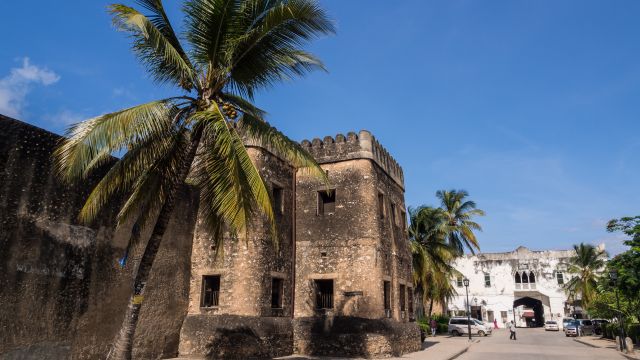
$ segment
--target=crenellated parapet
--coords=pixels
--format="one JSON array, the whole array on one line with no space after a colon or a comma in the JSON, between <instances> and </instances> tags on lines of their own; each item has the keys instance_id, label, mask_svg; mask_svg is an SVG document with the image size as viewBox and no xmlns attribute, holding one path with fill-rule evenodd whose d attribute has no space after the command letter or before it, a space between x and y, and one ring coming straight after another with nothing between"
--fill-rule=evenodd
<instances>
[{"instance_id":1,"label":"crenellated parapet","mask_svg":"<svg viewBox=\"0 0 640 360\"><path fill-rule=\"evenodd\" d=\"M399 185L404 189L404 181L403 170L397 162L389 153L375 138L368 130L362 130L357 134L354 132L349 132L346 136L338 133L335 137L327 136L322 139L316 138L312 140L302 140L301 145L321 164L356 159L371 159L377 164Z\"/></svg>"}]
</instances>

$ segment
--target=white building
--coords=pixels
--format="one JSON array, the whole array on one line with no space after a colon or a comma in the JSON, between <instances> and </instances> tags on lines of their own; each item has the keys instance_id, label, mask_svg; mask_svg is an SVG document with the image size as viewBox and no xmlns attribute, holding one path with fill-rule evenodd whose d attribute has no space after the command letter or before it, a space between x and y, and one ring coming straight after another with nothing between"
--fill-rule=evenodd
<instances>
[{"instance_id":1,"label":"white building","mask_svg":"<svg viewBox=\"0 0 640 360\"><path fill-rule=\"evenodd\" d=\"M521 246L512 252L498 253L484 253L464 256L457 260L454 266L463 276L453 279L458 295L447 305L450 315L465 316L466 295L462 277L469 278L469 302L471 306L471 316L493 324L494 318L501 329L509 321L515 321L517 326L540 326L547 320L558 320L570 316L573 310L567 303L568 298L562 286L571 279L567 271L570 258L575 255L574 250L546 251L533 251Z\"/></svg>"}]
</instances>

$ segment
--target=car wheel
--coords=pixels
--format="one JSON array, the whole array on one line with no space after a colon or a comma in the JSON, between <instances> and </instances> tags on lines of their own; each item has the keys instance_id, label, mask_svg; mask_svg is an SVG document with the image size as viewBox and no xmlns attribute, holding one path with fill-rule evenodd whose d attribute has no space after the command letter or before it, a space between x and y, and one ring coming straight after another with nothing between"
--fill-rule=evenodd
<instances>
[{"instance_id":1,"label":"car wheel","mask_svg":"<svg viewBox=\"0 0 640 360\"><path fill-rule=\"evenodd\" d=\"M456 331L458 330L454 330L451 332L452 336L459 336L461 335L460 332Z\"/></svg>"},{"instance_id":2,"label":"car wheel","mask_svg":"<svg viewBox=\"0 0 640 360\"><path fill-rule=\"evenodd\" d=\"M478 334L478 336L482 337L486 336L486 333L483 331L479 331Z\"/></svg>"}]
</instances>

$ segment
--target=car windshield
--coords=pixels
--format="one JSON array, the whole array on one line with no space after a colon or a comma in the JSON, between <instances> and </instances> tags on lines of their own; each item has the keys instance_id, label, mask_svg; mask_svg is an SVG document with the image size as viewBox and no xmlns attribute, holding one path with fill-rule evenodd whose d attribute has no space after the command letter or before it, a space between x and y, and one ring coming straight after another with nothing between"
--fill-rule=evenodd
<instances>
[{"instance_id":1,"label":"car windshield","mask_svg":"<svg viewBox=\"0 0 640 360\"><path fill-rule=\"evenodd\" d=\"M547 321L546 324L554 325L557 323L554 321Z\"/></svg>"},{"instance_id":2,"label":"car windshield","mask_svg":"<svg viewBox=\"0 0 640 360\"><path fill-rule=\"evenodd\" d=\"M478 325L484 325L481 321L477 320L472 320Z\"/></svg>"}]
</instances>

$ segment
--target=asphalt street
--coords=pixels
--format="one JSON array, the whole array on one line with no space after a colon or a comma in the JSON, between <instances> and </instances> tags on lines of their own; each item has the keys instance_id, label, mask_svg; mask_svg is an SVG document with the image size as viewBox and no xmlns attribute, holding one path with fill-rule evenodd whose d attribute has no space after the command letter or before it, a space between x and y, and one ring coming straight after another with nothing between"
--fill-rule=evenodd
<instances>
[{"instance_id":1,"label":"asphalt street","mask_svg":"<svg viewBox=\"0 0 640 360\"><path fill-rule=\"evenodd\" d=\"M595 348L576 342L573 338L565 337L564 332L547 332L540 328L530 329L524 328L517 330L517 341L509 340L509 332L505 330L496 331L493 335L482 338L480 342L472 345L468 351L456 359L463 360L532 360L547 359L570 360L601 360L605 359L622 360L626 358L610 349Z\"/></svg>"}]
</instances>

